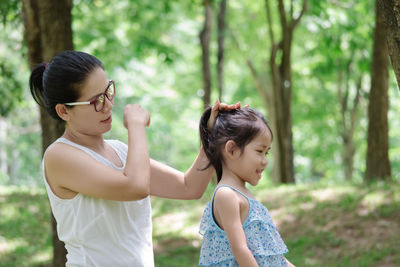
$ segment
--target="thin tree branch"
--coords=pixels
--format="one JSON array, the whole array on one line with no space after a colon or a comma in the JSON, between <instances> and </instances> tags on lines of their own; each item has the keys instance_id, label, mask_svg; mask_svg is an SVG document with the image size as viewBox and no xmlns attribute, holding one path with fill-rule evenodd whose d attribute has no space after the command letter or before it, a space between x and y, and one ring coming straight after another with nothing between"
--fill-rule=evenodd
<instances>
[{"instance_id":1,"label":"thin tree branch","mask_svg":"<svg viewBox=\"0 0 400 267\"><path fill-rule=\"evenodd\" d=\"M282 32L285 32L287 28L287 21L286 16L285 9L284 5L283 0L279 0L278 4L279 8L280 19L282 27Z\"/></svg>"},{"instance_id":2,"label":"thin tree branch","mask_svg":"<svg viewBox=\"0 0 400 267\"><path fill-rule=\"evenodd\" d=\"M270 12L269 0L265 0L266 14L267 14L268 28L270 38L272 45L275 45L274 35L272 25L271 10Z\"/></svg>"},{"instance_id":3,"label":"thin tree branch","mask_svg":"<svg viewBox=\"0 0 400 267\"><path fill-rule=\"evenodd\" d=\"M301 11L298 17L297 18L293 18L292 16L291 24L290 22L291 25L290 26L292 30L297 26L300 20L307 10L308 6L308 0L303 0L302 10Z\"/></svg>"}]
</instances>

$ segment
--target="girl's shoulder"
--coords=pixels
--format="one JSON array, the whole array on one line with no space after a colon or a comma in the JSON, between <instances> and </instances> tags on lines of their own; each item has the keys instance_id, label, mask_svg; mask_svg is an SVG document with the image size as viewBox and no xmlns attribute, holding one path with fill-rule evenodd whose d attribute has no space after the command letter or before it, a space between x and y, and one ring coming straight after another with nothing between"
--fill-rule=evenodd
<instances>
[{"instance_id":1,"label":"girl's shoulder","mask_svg":"<svg viewBox=\"0 0 400 267\"><path fill-rule=\"evenodd\" d=\"M246 197L244 194L232 187L223 185L222 186L218 186L215 190L214 197L214 203L217 202L225 203L230 204L238 203L244 198L242 197Z\"/></svg>"},{"instance_id":2,"label":"girl's shoulder","mask_svg":"<svg viewBox=\"0 0 400 267\"><path fill-rule=\"evenodd\" d=\"M233 186L225 184L218 184L214 192L214 198L218 196L218 198L222 198L235 199L239 200L244 199L248 201L249 202L254 199L253 195L246 189L248 188L241 188L239 189Z\"/></svg>"},{"instance_id":3,"label":"girl's shoulder","mask_svg":"<svg viewBox=\"0 0 400 267\"><path fill-rule=\"evenodd\" d=\"M251 205L250 199L244 194L240 191L233 187L229 186L221 186L217 188L214 196L213 205L213 210L215 213L216 219L217 221L223 217L228 218L229 221L235 219L237 215L243 224L247 217Z\"/></svg>"}]
</instances>

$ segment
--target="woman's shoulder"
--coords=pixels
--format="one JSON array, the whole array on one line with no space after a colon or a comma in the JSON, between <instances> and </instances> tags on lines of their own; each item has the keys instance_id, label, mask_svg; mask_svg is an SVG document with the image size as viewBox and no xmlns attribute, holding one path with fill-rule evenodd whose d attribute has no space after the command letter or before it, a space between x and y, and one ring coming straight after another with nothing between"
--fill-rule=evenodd
<instances>
[{"instance_id":1,"label":"woman's shoulder","mask_svg":"<svg viewBox=\"0 0 400 267\"><path fill-rule=\"evenodd\" d=\"M69 144L64 142L57 141L49 145L46 150L43 157L44 162L46 166L55 166L59 165L67 168L70 164L74 164L78 161L85 161L91 159L87 153L83 150L78 147Z\"/></svg>"},{"instance_id":2,"label":"woman's shoulder","mask_svg":"<svg viewBox=\"0 0 400 267\"><path fill-rule=\"evenodd\" d=\"M125 150L128 148L127 144L117 139L109 139L105 140L106 142L115 148Z\"/></svg>"}]
</instances>

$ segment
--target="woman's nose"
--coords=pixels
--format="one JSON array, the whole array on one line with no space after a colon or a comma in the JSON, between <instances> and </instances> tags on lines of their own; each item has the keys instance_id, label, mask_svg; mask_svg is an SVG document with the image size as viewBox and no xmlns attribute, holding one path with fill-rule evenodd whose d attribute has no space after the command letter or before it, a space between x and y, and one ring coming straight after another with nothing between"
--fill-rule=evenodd
<instances>
[{"instance_id":1,"label":"woman's nose","mask_svg":"<svg viewBox=\"0 0 400 267\"><path fill-rule=\"evenodd\" d=\"M106 114L111 108L112 110L113 104L113 100L109 100L106 96L105 98L104 102L105 100L103 111L105 111Z\"/></svg>"}]
</instances>

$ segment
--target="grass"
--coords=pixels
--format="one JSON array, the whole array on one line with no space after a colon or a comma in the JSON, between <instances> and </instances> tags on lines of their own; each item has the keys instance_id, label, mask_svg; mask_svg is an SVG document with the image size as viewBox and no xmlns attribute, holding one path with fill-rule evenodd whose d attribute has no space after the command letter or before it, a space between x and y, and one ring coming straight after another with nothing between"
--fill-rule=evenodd
<instances>
[{"instance_id":1,"label":"grass","mask_svg":"<svg viewBox=\"0 0 400 267\"><path fill-rule=\"evenodd\" d=\"M297 266L358 266L362 267L377 266L387 267L400 265L400 184L377 184L369 185L349 184L325 185L321 184L272 186L264 182L252 190L258 199L266 205L279 229L282 237L289 248L289 253L285 256ZM51 235L48 201L44 191L39 189L0 187L0 266L47 266L51 261ZM214 186L210 185L206 193L201 200L187 201L169 200L156 198L152 198L153 214L153 237L156 267L197 266L199 252L201 244L201 237L198 233L198 227L204 206L211 196Z\"/></svg>"}]
</instances>

